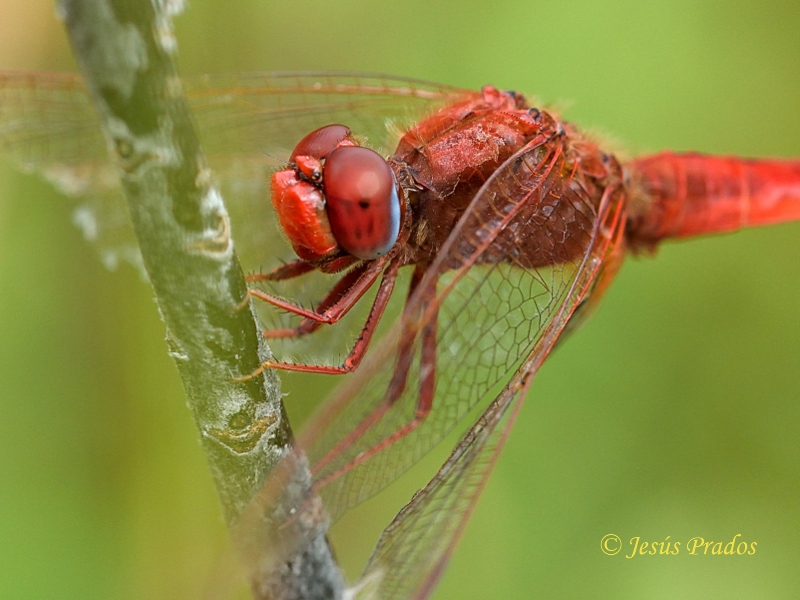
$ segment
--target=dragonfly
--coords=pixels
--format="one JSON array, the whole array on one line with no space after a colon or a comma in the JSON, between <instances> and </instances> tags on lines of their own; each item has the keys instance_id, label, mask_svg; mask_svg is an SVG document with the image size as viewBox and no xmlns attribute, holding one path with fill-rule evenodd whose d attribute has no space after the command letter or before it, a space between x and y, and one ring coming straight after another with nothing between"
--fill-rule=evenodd
<instances>
[{"instance_id":1,"label":"dragonfly","mask_svg":"<svg viewBox=\"0 0 800 600\"><path fill-rule=\"evenodd\" d=\"M209 76L185 80L184 87L211 166L230 205L233 238L243 263L252 267L249 296L263 304L264 335L277 346L277 358L238 378L257 377L265 368L345 376L341 384L299 435L297 456L307 457L313 474L312 495L321 500L325 519L333 519L387 487L451 434L460 435L445 462L386 528L351 595L361 598L426 598L441 576L499 454L535 374L556 345L591 314L628 253L652 251L661 241L800 219L800 161L758 160L665 152L622 162L574 125L516 93L493 88L471 91L409 79L363 74L290 73ZM21 167L40 173L64 193L81 199L74 219L111 267L125 260L140 266L115 173L81 79L71 74L1 73L0 78L0 145ZM294 508L293 519L324 519L311 500ZM332 340L340 345L319 359ZM292 540L295 549L311 540ZM279 473L269 483L280 486Z\"/></svg>"}]
</instances>

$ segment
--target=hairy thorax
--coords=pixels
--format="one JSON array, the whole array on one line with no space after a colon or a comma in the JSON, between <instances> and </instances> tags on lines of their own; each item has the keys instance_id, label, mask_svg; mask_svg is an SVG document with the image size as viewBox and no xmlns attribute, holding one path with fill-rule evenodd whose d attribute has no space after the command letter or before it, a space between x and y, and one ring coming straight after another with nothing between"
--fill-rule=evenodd
<instances>
[{"instance_id":1,"label":"hairy thorax","mask_svg":"<svg viewBox=\"0 0 800 600\"><path fill-rule=\"evenodd\" d=\"M520 201L519 195L529 194L513 212L513 218L503 224L479 260L484 263L511 262L527 268L565 262L581 252L591 231L604 191L611 186L621 191L622 173L619 163L571 125L544 111L529 107L521 95L486 87L481 94L439 112L420 123L403 136L390 162L401 181L410 182L418 191L409 198L412 214L406 261L415 263L428 262L436 255L480 189L507 160L512 159L511 169L518 173L520 179L506 197L494 191L491 198L481 198L470 210L475 213L469 223L488 223L500 212L512 210L505 203L515 204Z\"/></svg>"}]
</instances>

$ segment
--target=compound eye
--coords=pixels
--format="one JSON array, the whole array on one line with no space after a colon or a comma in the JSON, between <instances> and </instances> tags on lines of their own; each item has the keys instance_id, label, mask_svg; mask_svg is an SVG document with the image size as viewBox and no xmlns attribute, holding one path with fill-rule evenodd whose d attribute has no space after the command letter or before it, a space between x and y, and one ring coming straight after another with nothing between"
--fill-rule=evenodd
<instances>
[{"instance_id":1,"label":"compound eye","mask_svg":"<svg viewBox=\"0 0 800 600\"><path fill-rule=\"evenodd\" d=\"M337 145L350 136L350 130L346 126L340 125L329 125L311 132L301 139L290 156L290 161L294 162L297 156L307 156L319 159L325 158Z\"/></svg>"},{"instance_id":2,"label":"compound eye","mask_svg":"<svg viewBox=\"0 0 800 600\"><path fill-rule=\"evenodd\" d=\"M398 238L401 217L400 202L394 173L384 159L377 153L367 148L353 146L337 148L328 155L323 168L322 182L326 200L326 209L332 232L339 246L350 254L364 260L376 259L390 251Z\"/></svg>"}]
</instances>

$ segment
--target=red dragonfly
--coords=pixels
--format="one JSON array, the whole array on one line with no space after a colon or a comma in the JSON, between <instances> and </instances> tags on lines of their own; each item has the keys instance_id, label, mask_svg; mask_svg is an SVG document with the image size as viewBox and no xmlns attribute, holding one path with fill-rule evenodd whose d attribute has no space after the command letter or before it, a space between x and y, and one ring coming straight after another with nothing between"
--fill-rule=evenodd
<instances>
[{"instance_id":1,"label":"red dragonfly","mask_svg":"<svg viewBox=\"0 0 800 600\"><path fill-rule=\"evenodd\" d=\"M486 87L478 93L387 76L276 75L199 78L185 83L211 166L219 173L226 196L246 199L231 206L234 241L253 266L265 257L286 262L269 272L250 275L251 295L280 310L263 316L270 324L264 334L277 342L323 344L349 320L360 320L343 362L292 361L290 351L242 378L256 376L264 368L351 375L305 429L298 444L312 465L314 488L331 520L386 487L455 429L464 432L446 462L387 527L353 593L360 598L425 598L439 578L509 431L533 377L558 340L589 314L611 281L627 251L648 251L662 240L800 219L800 162L664 153L622 163L557 114L529 105L523 96ZM22 164L38 170L69 194L93 197L75 213L87 236L96 239L107 263L136 256L120 227L115 178L80 79L69 75L0 74L0 140ZM252 199L265 206L269 181L274 212L254 220ZM296 507L294 518L321 519L313 502ZM264 152L287 161L274 173L267 168Z\"/></svg>"}]
</instances>

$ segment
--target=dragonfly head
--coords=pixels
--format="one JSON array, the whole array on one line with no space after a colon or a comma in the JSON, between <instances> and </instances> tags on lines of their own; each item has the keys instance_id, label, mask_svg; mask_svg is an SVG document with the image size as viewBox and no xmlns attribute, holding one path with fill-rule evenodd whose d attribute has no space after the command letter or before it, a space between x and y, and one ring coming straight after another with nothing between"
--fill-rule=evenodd
<instances>
[{"instance_id":1,"label":"dragonfly head","mask_svg":"<svg viewBox=\"0 0 800 600\"><path fill-rule=\"evenodd\" d=\"M405 212L405 207L394 172L385 159L373 150L356 145L348 128L342 125L328 125L310 133L299 142L290 156L289 168L276 172L272 180L272 199L282 227L299 257L311 263L343 252L362 260L373 260L388 253L397 241Z\"/></svg>"}]
</instances>

